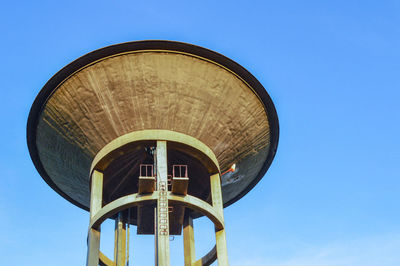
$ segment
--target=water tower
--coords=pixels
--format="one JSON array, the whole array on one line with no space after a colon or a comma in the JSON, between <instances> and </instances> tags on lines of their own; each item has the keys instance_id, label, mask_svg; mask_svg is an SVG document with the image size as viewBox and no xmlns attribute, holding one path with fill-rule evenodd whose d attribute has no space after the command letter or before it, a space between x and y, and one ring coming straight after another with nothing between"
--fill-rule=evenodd
<instances>
[{"instance_id":1,"label":"water tower","mask_svg":"<svg viewBox=\"0 0 400 266\"><path fill-rule=\"evenodd\" d=\"M59 71L45 85L36 98L30 111L27 128L27 140L31 157L39 173L51 188L73 204L90 212L87 265L127 265L127 225L135 225L139 234L151 234L155 236L155 264L161 266L170 265L169 254L169 236L183 234L185 265L208 265L217 259L219 265L228 265L228 259L223 208L232 204L249 192L265 174L275 156L278 140L278 119L273 103L262 85L243 67L220 54L194 45L168 41L140 41L119 44L103 48L82 56ZM193 229L193 219L206 215L214 224L216 245L210 252L196 259ZM115 250L113 259L106 257L100 250L101 223L109 218L115 220ZM135 265L135 258L131 258L131 264Z\"/></svg>"}]
</instances>

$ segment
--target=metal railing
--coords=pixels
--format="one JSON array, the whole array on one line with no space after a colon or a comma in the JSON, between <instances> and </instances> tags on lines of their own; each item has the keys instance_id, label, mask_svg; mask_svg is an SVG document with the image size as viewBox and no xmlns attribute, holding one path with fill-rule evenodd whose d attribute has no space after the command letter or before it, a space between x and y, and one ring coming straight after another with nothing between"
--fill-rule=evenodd
<instances>
[{"instance_id":1,"label":"metal railing","mask_svg":"<svg viewBox=\"0 0 400 266\"><path fill-rule=\"evenodd\" d=\"M173 165L173 175L172 173L173 178L177 177L178 178L187 178L188 176L188 174L187 165Z\"/></svg>"},{"instance_id":2,"label":"metal railing","mask_svg":"<svg viewBox=\"0 0 400 266\"><path fill-rule=\"evenodd\" d=\"M151 164L140 164L140 176L145 177L151 177L155 176L153 169L153 165Z\"/></svg>"}]
</instances>

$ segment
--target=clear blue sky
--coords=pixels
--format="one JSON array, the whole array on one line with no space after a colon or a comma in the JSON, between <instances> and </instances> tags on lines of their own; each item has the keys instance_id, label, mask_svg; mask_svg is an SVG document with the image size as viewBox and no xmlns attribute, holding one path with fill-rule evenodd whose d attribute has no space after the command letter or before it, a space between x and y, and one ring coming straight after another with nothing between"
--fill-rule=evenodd
<instances>
[{"instance_id":1,"label":"clear blue sky","mask_svg":"<svg viewBox=\"0 0 400 266\"><path fill-rule=\"evenodd\" d=\"M257 186L239 202L225 209L229 257L232 266L260 265L293 266L399 266L400 262L400 7L400 1L120 1L3 1L0 11L1 55L0 74L1 82L0 181L0 264L7 266L32 265L84 265L86 256L86 236L89 217L86 212L72 205L50 189L37 173L29 157L25 135L28 112L35 97L47 80L69 62L95 49L121 42L148 39L165 39L193 43L219 52L233 59L253 73L267 89L276 106L280 122L280 141L277 155L269 171ZM132 237L132 265L153 265L153 243L150 237ZM202 220L195 223L198 257L214 245L211 222ZM171 242L173 250L172 265L183 265L181 237ZM104 229L103 243L111 243L112 225L108 222ZM110 245L104 244L103 248L110 254Z\"/></svg>"}]
</instances>

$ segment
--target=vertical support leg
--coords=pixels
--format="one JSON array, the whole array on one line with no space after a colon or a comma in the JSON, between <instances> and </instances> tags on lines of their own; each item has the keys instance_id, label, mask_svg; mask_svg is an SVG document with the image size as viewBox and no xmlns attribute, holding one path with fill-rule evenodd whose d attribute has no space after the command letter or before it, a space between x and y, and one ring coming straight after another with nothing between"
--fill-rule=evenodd
<instances>
[{"instance_id":1,"label":"vertical support leg","mask_svg":"<svg viewBox=\"0 0 400 266\"><path fill-rule=\"evenodd\" d=\"M91 187L90 210L90 219L91 221L96 214L102 207L102 202L103 180L103 174L95 169L91 178ZM90 228L88 238L88 246L87 259L86 266L99 266L100 238L100 228L98 229Z\"/></svg>"},{"instance_id":2,"label":"vertical support leg","mask_svg":"<svg viewBox=\"0 0 400 266\"><path fill-rule=\"evenodd\" d=\"M118 217L115 222L115 244L114 257L115 255L114 261L116 262L116 266L125 266L126 260L126 225L123 221L122 213L120 212L118 215Z\"/></svg>"},{"instance_id":3,"label":"vertical support leg","mask_svg":"<svg viewBox=\"0 0 400 266\"><path fill-rule=\"evenodd\" d=\"M167 193L168 189L167 182L167 145L166 141L157 141L156 158L157 184L157 188L159 195L157 202L157 218L156 229L155 234L157 247L156 252L157 252L156 257L156 265L161 266L170 266L169 233L168 203Z\"/></svg>"},{"instance_id":4,"label":"vertical support leg","mask_svg":"<svg viewBox=\"0 0 400 266\"><path fill-rule=\"evenodd\" d=\"M184 256L185 266L191 266L193 262L194 263L196 258L195 255L194 231L193 226L193 218L189 215L186 214L184 219L183 228L183 236L184 252Z\"/></svg>"},{"instance_id":5,"label":"vertical support leg","mask_svg":"<svg viewBox=\"0 0 400 266\"><path fill-rule=\"evenodd\" d=\"M100 240L100 231L99 231L95 229L91 229L89 230L88 243L87 260L86 265L89 266L98 266L99 264L99 260Z\"/></svg>"},{"instance_id":6,"label":"vertical support leg","mask_svg":"<svg viewBox=\"0 0 400 266\"><path fill-rule=\"evenodd\" d=\"M215 174L210 177L210 181L212 201L213 206L219 213L223 219L223 204L220 178L219 174ZM227 251L226 236L225 229L216 231L216 239L217 257L219 266L229 266L228 259Z\"/></svg>"},{"instance_id":7,"label":"vertical support leg","mask_svg":"<svg viewBox=\"0 0 400 266\"><path fill-rule=\"evenodd\" d=\"M127 260L126 266L129 266L130 258L129 259L130 245L130 221L131 217L130 213L130 209L128 209L128 217L126 227L127 225L127 237L126 244L127 242L126 246L127 244L126 253L126 262Z\"/></svg>"},{"instance_id":8,"label":"vertical support leg","mask_svg":"<svg viewBox=\"0 0 400 266\"><path fill-rule=\"evenodd\" d=\"M154 207L154 241L154 248L155 254L154 258L155 264L157 266L158 264L158 238L157 233L158 235L157 228L158 227L157 224L158 218L157 211L157 207Z\"/></svg>"}]
</instances>

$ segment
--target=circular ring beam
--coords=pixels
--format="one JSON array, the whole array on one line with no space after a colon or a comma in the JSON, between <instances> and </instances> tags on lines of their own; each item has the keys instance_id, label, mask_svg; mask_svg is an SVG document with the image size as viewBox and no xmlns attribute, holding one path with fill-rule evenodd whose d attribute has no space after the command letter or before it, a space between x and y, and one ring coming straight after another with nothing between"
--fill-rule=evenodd
<instances>
[{"instance_id":1,"label":"circular ring beam","mask_svg":"<svg viewBox=\"0 0 400 266\"><path fill-rule=\"evenodd\" d=\"M108 204L98 211L90 221L89 230L91 228L98 229L103 222L108 218L125 209L140 205L154 204L157 200L159 196L159 191L156 191L148 195L140 195L136 193L122 197ZM209 218L214 223L216 230L220 230L224 229L224 222L215 209L211 205L204 201L195 197L188 195L183 196L174 194L170 192L167 193L167 198L169 202L181 205L196 211L200 212ZM216 247L215 247L207 253L207 254L195 262L194 265L208 265L215 261L217 257ZM112 261L100 251L99 255L100 255L99 259L106 265L114 265Z\"/></svg>"},{"instance_id":2,"label":"circular ring beam","mask_svg":"<svg viewBox=\"0 0 400 266\"><path fill-rule=\"evenodd\" d=\"M115 139L102 148L96 155L92 163L90 170L91 174L95 168L102 171L106 168L111 161L122 154L120 150L132 143L142 141L151 141L164 140L168 142L180 143L189 146L201 153L195 153L199 160L203 162L206 167L208 164L212 175L213 174L219 172L219 165L216 157L212 150L206 145L197 139L185 134L168 130L143 130L129 133L121 136Z\"/></svg>"},{"instance_id":3,"label":"circular ring beam","mask_svg":"<svg viewBox=\"0 0 400 266\"><path fill-rule=\"evenodd\" d=\"M217 258L217 253L216 244L208 253L201 258L197 260L192 264L195 266L202 266L207 265L207 266L212 264Z\"/></svg>"},{"instance_id":4,"label":"circular ring beam","mask_svg":"<svg viewBox=\"0 0 400 266\"><path fill-rule=\"evenodd\" d=\"M115 264L115 262L109 258L103 253L100 250L99 252L99 261L101 264L99 265L114 266Z\"/></svg>"},{"instance_id":5,"label":"circular ring beam","mask_svg":"<svg viewBox=\"0 0 400 266\"><path fill-rule=\"evenodd\" d=\"M121 211L128 208L140 205L153 204L156 202L159 197L159 191L156 191L151 194L141 195L136 193L119 198L106 205L96 213L94 217L91 220L89 228L93 228L98 229L101 224L108 218ZM211 205L204 201L195 197L188 195L182 196L167 192L167 198L169 202L175 203L200 212L209 218L214 224L216 229L219 230L224 229L224 220L220 216L216 210Z\"/></svg>"}]
</instances>

